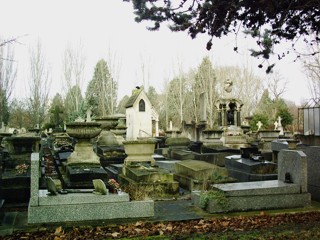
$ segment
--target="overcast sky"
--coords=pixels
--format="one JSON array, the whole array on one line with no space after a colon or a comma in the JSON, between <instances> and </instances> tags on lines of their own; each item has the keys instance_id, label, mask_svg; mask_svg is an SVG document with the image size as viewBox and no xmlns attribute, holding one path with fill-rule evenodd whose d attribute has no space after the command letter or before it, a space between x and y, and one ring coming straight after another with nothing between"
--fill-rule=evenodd
<instances>
[{"instance_id":1,"label":"overcast sky","mask_svg":"<svg viewBox=\"0 0 320 240\"><path fill-rule=\"evenodd\" d=\"M205 35L192 40L186 33L172 33L164 25L160 31L153 32L147 31L144 24L135 23L131 3L126 3L121 0L58 0L53 1L45 0L0 0L0 37L7 39L11 37L22 36L19 40L20 44L16 44L16 53L15 58L18 65L18 79L14 93L15 97L26 97L27 92L28 66L29 62L28 53L30 46L34 46L36 41L40 38L47 61L51 65L53 81L51 95L62 91L61 77L62 56L68 43L77 48L81 44L83 53L86 59L84 90L92 77L95 65L101 58L108 59L108 49L116 56L115 58L121 68L119 76L119 98L125 95L130 95L132 89L137 85L142 85L142 63L149 75L144 78L149 79L149 84L155 87L158 92L163 91L164 81L178 72L177 66L181 65L184 71L197 67L205 56L209 56L214 65L235 65L242 66L248 63L260 77L265 77L265 71L257 68L258 62L250 57L247 49L253 47L249 39L238 39L239 53L233 52L234 43L234 36L215 40L211 52L204 49L209 38ZM293 62L294 56L290 56L276 64L276 69L289 83L284 97L300 103L302 99L309 99L310 97L307 87L307 81L299 64Z\"/></svg>"}]
</instances>

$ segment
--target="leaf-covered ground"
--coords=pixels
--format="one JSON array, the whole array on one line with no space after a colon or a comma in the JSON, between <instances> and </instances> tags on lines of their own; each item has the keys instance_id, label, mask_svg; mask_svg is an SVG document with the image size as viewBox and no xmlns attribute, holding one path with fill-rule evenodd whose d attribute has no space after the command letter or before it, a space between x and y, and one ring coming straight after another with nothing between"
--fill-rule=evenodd
<instances>
[{"instance_id":1,"label":"leaf-covered ground","mask_svg":"<svg viewBox=\"0 0 320 240\"><path fill-rule=\"evenodd\" d=\"M134 224L120 225L92 226L66 228L60 227L53 229L44 229L36 231L26 232L17 232L9 236L2 237L2 239L8 240L25 239L29 240L38 239L47 239L58 240L71 239L75 240L86 239L178 239L306 239L320 239L320 212L316 212L295 213L285 214L269 215L263 212L255 216L237 216L185 221L175 222L164 222L154 223L138 221Z\"/></svg>"}]
</instances>

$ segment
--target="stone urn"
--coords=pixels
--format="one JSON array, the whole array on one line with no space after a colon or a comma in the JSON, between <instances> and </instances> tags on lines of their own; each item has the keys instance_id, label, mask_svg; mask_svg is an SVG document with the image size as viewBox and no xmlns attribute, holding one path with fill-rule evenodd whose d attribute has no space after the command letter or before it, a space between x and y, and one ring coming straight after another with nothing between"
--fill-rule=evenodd
<instances>
[{"instance_id":1,"label":"stone urn","mask_svg":"<svg viewBox=\"0 0 320 240\"><path fill-rule=\"evenodd\" d=\"M99 157L94 153L93 149L93 145L91 144L91 140L99 135L102 130L100 127L101 124L96 122L74 122L66 125L66 131L69 136L77 139L77 143L72 154L71 154L67 160L67 165L100 165Z\"/></svg>"},{"instance_id":2,"label":"stone urn","mask_svg":"<svg viewBox=\"0 0 320 240\"><path fill-rule=\"evenodd\" d=\"M40 148L40 146L39 148L41 138L39 136L35 136L31 134L24 134L19 136L15 135L11 135L10 137L4 137L2 140L5 147L10 154L21 154L26 153L28 154L34 152L39 152Z\"/></svg>"},{"instance_id":3,"label":"stone urn","mask_svg":"<svg viewBox=\"0 0 320 240\"><path fill-rule=\"evenodd\" d=\"M289 140L286 140L288 144L288 149L293 150L297 149L297 144L300 142L297 140L291 139L287 139Z\"/></svg>"},{"instance_id":4,"label":"stone urn","mask_svg":"<svg viewBox=\"0 0 320 240\"><path fill-rule=\"evenodd\" d=\"M150 165L155 165L155 161L152 157L153 154L155 149L156 142L157 141L152 139L148 139L146 140L139 140L125 141L123 142L125 151L126 155L127 153L127 157L125 160L125 165L129 165L133 162L149 162L152 164Z\"/></svg>"},{"instance_id":5,"label":"stone urn","mask_svg":"<svg viewBox=\"0 0 320 240\"><path fill-rule=\"evenodd\" d=\"M114 129L118 124L119 117L120 118L124 116L125 115L119 114L114 114L116 115L111 115L107 116L99 117L94 118L94 121L101 124L101 126L100 126L102 130L106 130L109 131L110 129Z\"/></svg>"},{"instance_id":6,"label":"stone urn","mask_svg":"<svg viewBox=\"0 0 320 240\"><path fill-rule=\"evenodd\" d=\"M127 127L126 126L126 121L125 123L126 119L124 118L119 118L117 126L113 129L109 130L114 134L115 134L115 135L117 139L118 143L122 145L122 144L125 139L126 135L126 131Z\"/></svg>"},{"instance_id":7,"label":"stone urn","mask_svg":"<svg viewBox=\"0 0 320 240\"><path fill-rule=\"evenodd\" d=\"M6 132L0 132L0 145L1 143L3 138L12 136L12 133Z\"/></svg>"}]
</instances>

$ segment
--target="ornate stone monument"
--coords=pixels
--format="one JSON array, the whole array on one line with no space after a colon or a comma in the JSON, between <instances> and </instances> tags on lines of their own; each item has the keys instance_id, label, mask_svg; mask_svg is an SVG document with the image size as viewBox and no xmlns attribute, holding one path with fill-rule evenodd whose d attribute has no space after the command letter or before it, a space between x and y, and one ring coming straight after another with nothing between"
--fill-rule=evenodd
<instances>
[{"instance_id":1,"label":"ornate stone monument","mask_svg":"<svg viewBox=\"0 0 320 240\"><path fill-rule=\"evenodd\" d=\"M124 138L126 134L125 115L123 114L114 114L109 116L94 118L95 121L101 124L102 131L97 140L96 145L96 152L100 158L100 162L102 166L107 167L112 164L122 164L126 156L123 144Z\"/></svg>"},{"instance_id":2,"label":"ornate stone monument","mask_svg":"<svg viewBox=\"0 0 320 240\"><path fill-rule=\"evenodd\" d=\"M156 141L152 139L145 139L141 140L124 141L125 153L128 155L122 170L122 174L119 175L119 180L122 185L128 188L132 196L137 195L137 193L144 198L160 199L170 197L177 197L179 192L179 183L175 181L172 173L167 169L161 168L155 165L155 161L152 156L154 152Z\"/></svg>"},{"instance_id":3,"label":"ornate stone monument","mask_svg":"<svg viewBox=\"0 0 320 240\"><path fill-rule=\"evenodd\" d=\"M100 126L101 124L94 122L75 122L67 124L67 134L74 138L78 141L75 147L74 151L67 160L68 165L84 164L93 165L100 165L99 157L94 153L92 144L91 144L90 140L96 137L100 134L101 130Z\"/></svg>"},{"instance_id":4,"label":"ornate stone monument","mask_svg":"<svg viewBox=\"0 0 320 240\"><path fill-rule=\"evenodd\" d=\"M2 141L2 146L5 148L4 151L7 151L7 156L2 162L2 169L0 191L3 198L5 198L7 203L12 202L25 202L29 199L30 195L30 157L31 153L35 152L39 152L40 148L40 142L41 138L34 133L28 133L20 134L16 134L9 136L4 137Z\"/></svg>"},{"instance_id":5,"label":"ornate stone monument","mask_svg":"<svg viewBox=\"0 0 320 240\"><path fill-rule=\"evenodd\" d=\"M73 153L67 158L67 161L63 167L62 175L64 188L93 188L92 179L101 179L107 182L108 178L107 172L101 167L99 158L93 150L92 140L100 134L101 130L100 123L94 122L87 122L80 121L67 124L67 134L71 137L75 138L78 141L75 145Z\"/></svg>"},{"instance_id":6,"label":"ornate stone monument","mask_svg":"<svg viewBox=\"0 0 320 240\"><path fill-rule=\"evenodd\" d=\"M247 139L242 130L241 125L241 109L243 105L242 101L238 99L231 97L232 87L233 83L229 80L226 80L224 89L227 97L219 99L216 103L215 106L218 112L218 128L224 131L220 140L222 141L224 146L234 148L238 148L247 146Z\"/></svg>"}]
</instances>

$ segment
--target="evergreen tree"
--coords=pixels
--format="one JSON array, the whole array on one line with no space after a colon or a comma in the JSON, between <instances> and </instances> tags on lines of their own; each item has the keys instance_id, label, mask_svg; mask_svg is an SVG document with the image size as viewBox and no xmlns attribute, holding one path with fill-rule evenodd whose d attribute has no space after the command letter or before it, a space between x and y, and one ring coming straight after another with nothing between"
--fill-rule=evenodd
<instances>
[{"instance_id":1,"label":"evergreen tree","mask_svg":"<svg viewBox=\"0 0 320 240\"><path fill-rule=\"evenodd\" d=\"M200 102L200 95L205 92L205 100L204 98L206 108L205 110L207 115L207 119L210 126L213 127L213 119L215 119L215 111L214 105L218 98L218 95L216 89L216 81L217 83L215 72L209 57L205 57L202 61L194 75L194 80L192 84L192 102L194 119L197 123L200 119L200 109L202 104L204 104Z\"/></svg>"},{"instance_id":2,"label":"evergreen tree","mask_svg":"<svg viewBox=\"0 0 320 240\"><path fill-rule=\"evenodd\" d=\"M13 100L10 105L10 111L9 126L15 128L19 128L20 130L23 126L25 128L29 128L33 127L32 122L31 116L28 110L27 103L27 101L25 100L21 100L13 99Z\"/></svg>"},{"instance_id":3,"label":"evergreen tree","mask_svg":"<svg viewBox=\"0 0 320 240\"><path fill-rule=\"evenodd\" d=\"M101 59L96 65L94 72L93 79L89 82L86 93L86 101L95 116L104 116L114 114L116 108L117 92L117 84L112 77L108 68L106 60Z\"/></svg>"},{"instance_id":4,"label":"evergreen tree","mask_svg":"<svg viewBox=\"0 0 320 240\"><path fill-rule=\"evenodd\" d=\"M270 124L270 119L269 121L268 115L267 115L260 113L256 113L258 114L254 114L251 121L250 120L250 124L251 130L256 131L257 131L258 127L257 124L259 121L263 124L261 128L262 129L268 129Z\"/></svg>"},{"instance_id":5,"label":"evergreen tree","mask_svg":"<svg viewBox=\"0 0 320 240\"><path fill-rule=\"evenodd\" d=\"M65 115L65 109L62 97L58 92L54 97L52 101L51 106L49 111L50 115L50 127L57 128L63 128L63 126Z\"/></svg>"}]
</instances>

